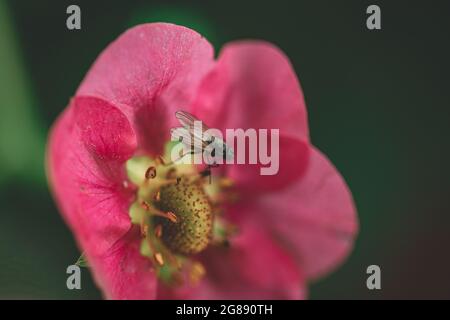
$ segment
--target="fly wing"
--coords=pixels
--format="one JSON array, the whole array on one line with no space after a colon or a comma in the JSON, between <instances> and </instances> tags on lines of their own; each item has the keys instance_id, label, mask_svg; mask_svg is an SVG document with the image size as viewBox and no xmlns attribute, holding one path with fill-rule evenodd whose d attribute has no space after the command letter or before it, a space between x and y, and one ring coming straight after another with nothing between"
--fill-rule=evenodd
<instances>
[{"instance_id":1,"label":"fly wing","mask_svg":"<svg viewBox=\"0 0 450 320\"><path fill-rule=\"evenodd\" d=\"M195 138L201 141L204 148L215 139L209 135L203 133L210 128L202 122L202 121L198 119L193 115L186 111L178 110L180 111L176 111L175 115L178 120L182 126L189 130L194 139L191 140L193 144ZM196 121L201 122L201 130L195 130L194 123Z\"/></svg>"},{"instance_id":2,"label":"fly wing","mask_svg":"<svg viewBox=\"0 0 450 320\"><path fill-rule=\"evenodd\" d=\"M198 138L195 137L192 132L194 130L190 130L187 128L178 127L176 128L171 128L171 134L172 136L176 136L178 137L180 142L184 144L189 150L193 150L193 153L201 153L203 144L196 143Z\"/></svg>"},{"instance_id":3,"label":"fly wing","mask_svg":"<svg viewBox=\"0 0 450 320\"><path fill-rule=\"evenodd\" d=\"M180 110L179 110L175 112L175 116L178 120L182 126L187 127L194 126L194 122L196 121L200 121L200 120L190 113L186 111ZM205 131L207 128L208 127L203 124L205 127Z\"/></svg>"}]
</instances>

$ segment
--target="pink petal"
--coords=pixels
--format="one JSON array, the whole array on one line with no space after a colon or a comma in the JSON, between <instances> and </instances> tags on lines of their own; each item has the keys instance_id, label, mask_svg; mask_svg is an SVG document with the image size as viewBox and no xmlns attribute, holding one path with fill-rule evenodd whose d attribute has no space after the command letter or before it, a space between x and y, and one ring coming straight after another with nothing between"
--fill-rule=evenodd
<instances>
[{"instance_id":1,"label":"pink petal","mask_svg":"<svg viewBox=\"0 0 450 320\"><path fill-rule=\"evenodd\" d=\"M290 256L269 237L262 228L246 226L241 226L240 233L236 238L231 241L231 247L213 250L206 257L206 266L208 274L208 278L201 291L197 291L198 298L221 299L300 299L306 297L303 279Z\"/></svg>"},{"instance_id":2,"label":"pink petal","mask_svg":"<svg viewBox=\"0 0 450 320\"><path fill-rule=\"evenodd\" d=\"M120 165L130 158L135 151L137 146L135 134L124 114L111 104L101 99L90 97L79 97L74 98L74 109L75 121L78 127L81 141L93 157L102 161L107 161L116 162Z\"/></svg>"},{"instance_id":3,"label":"pink petal","mask_svg":"<svg viewBox=\"0 0 450 320\"><path fill-rule=\"evenodd\" d=\"M251 221L245 218L251 215L240 211L235 214L245 217L239 220L239 234L232 237L228 248L219 246L211 247L201 256L206 270L206 278L196 287L187 287L174 290L162 290L159 298L192 299L302 299L306 297L303 275L290 255L272 239L262 225L258 226L258 221Z\"/></svg>"},{"instance_id":4,"label":"pink petal","mask_svg":"<svg viewBox=\"0 0 450 320\"><path fill-rule=\"evenodd\" d=\"M120 241L103 256L98 257L94 257L89 261L90 265L95 265L99 283L102 285L106 298L110 299L131 300L143 300L156 299L158 281L153 269L151 261L140 254L140 235L139 230L132 229L126 237Z\"/></svg>"},{"instance_id":5,"label":"pink petal","mask_svg":"<svg viewBox=\"0 0 450 320\"><path fill-rule=\"evenodd\" d=\"M142 24L127 31L107 47L94 63L77 92L77 95L98 97L110 102L124 112L132 123L137 135L139 147L151 153L161 153L165 140L169 139L169 128L175 125L174 111L178 109L187 110L196 91L199 82L204 75L213 65L213 50L210 44L200 35L194 31L184 27L163 23Z\"/></svg>"},{"instance_id":6,"label":"pink petal","mask_svg":"<svg viewBox=\"0 0 450 320\"><path fill-rule=\"evenodd\" d=\"M106 297L121 298L131 295L120 284L125 281L136 282L140 279L148 279L149 283L156 281L154 275L146 268L145 259L131 250L135 244L127 242L131 224L128 209L133 196L132 191L126 188L123 183L125 179L124 161L130 157L136 148L136 137L127 119L117 108L99 98L73 98L68 109L65 110L52 129L49 139L48 154L48 174L55 198L64 218L73 232L81 250L85 253L97 283L104 290ZM135 291L143 297L153 297L156 289L148 284L145 291ZM126 261L127 267L115 262Z\"/></svg>"},{"instance_id":7,"label":"pink petal","mask_svg":"<svg viewBox=\"0 0 450 320\"><path fill-rule=\"evenodd\" d=\"M208 125L222 130L225 135L225 128L280 129L280 172L273 176L261 176L257 165L240 165L230 166L229 176L235 179L239 187L253 192L259 189L277 189L290 183L302 174L306 166L308 155L308 127L306 110L302 91L294 71L287 57L277 48L271 44L259 41L243 41L228 44L222 51L215 67L206 77L202 83L192 109L195 114Z\"/></svg>"},{"instance_id":8,"label":"pink petal","mask_svg":"<svg viewBox=\"0 0 450 320\"><path fill-rule=\"evenodd\" d=\"M256 195L261 192L267 193L279 190L291 184L304 174L308 160L310 147L308 143L288 136L280 136L279 145L279 171L273 175L261 175L261 168L269 166L258 164L242 164L226 165L226 175L234 181L239 192L244 195L249 196Z\"/></svg>"},{"instance_id":9,"label":"pink petal","mask_svg":"<svg viewBox=\"0 0 450 320\"><path fill-rule=\"evenodd\" d=\"M300 268L304 271L307 278L315 278L329 272L342 262L351 250L358 228L355 208L351 193L342 177L328 159L316 149L312 149L308 167L304 176L296 183L280 193L272 193L260 198L256 208L261 211L260 218L265 220L266 225L274 231L276 236L295 258Z\"/></svg>"}]
</instances>

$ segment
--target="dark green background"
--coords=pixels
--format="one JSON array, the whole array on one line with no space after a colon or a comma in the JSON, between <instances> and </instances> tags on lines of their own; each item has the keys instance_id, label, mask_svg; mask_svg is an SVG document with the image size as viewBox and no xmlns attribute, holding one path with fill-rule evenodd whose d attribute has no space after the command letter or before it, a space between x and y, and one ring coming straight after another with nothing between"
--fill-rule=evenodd
<instances>
[{"instance_id":1,"label":"dark green background","mask_svg":"<svg viewBox=\"0 0 450 320\"><path fill-rule=\"evenodd\" d=\"M103 48L128 27L142 22L165 21L192 27L207 37L218 51L227 41L245 38L260 38L275 43L289 56L301 81L307 102L312 142L327 154L346 179L353 193L359 213L361 229L353 254L339 270L311 286L311 298L450 298L450 245L449 156L449 58L450 1L294 1L290 3L254 1L205 1L189 5L184 1L60 1L0 1L0 298L99 298L100 294L84 271L81 291L67 291L65 268L76 260L78 253L71 234L62 221L48 192L43 169L44 148L47 130L73 94L91 64ZM365 10L369 4L379 4L382 10L382 31L368 31L365 26ZM77 3L82 9L82 31L66 30L66 6ZM382 272L382 291L369 291L366 287L366 267L372 264L380 265Z\"/></svg>"}]
</instances>

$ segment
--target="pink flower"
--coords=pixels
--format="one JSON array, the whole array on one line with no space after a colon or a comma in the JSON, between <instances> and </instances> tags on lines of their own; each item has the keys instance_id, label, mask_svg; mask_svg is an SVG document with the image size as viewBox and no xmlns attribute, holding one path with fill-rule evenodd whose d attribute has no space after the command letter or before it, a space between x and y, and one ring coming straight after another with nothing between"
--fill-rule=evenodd
<instances>
[{"instance_id":1,"label":"pink flower","mask_svg":"<svg viewBox=\"0 0 450 320\"><path fill-rule=\"evenodd\" d=\"M115 41L98 57L67 107L54 125L49 138L48 155L49 180L61 213L74 234L80 249L84 251L96 282L108 299L202 298L278 298L296 299L305 297L307 281L328 273L344 260L351 248L357 229L356 214L351 194L343 179L325 156L310 144L306 110L300 85L286 56L276 46L260 41L240 41L227 44L215 61L211 45L196 32L180 26L159 23L141 25L127 31ZM215 171L217 204L210 193L204 192L205 184L184 183L163 187L162 182L170 174L157 158L164 154L163 148L170 139L170 128L178 125L173 113L180 109L189 111L211 127L223 130L227 128L280 128L280 170L276 176L261 176L257 165L225 165ZM202 219L192 221L193 225L204 223L207 236L200 239L200 245L180 235L183 219L190 219L180 211L193 209L186 197L176 204L174 198L191 191L205 201L201 208ZM162 180L140 177L142 161L164 176ZM147 212L151 215L163 214L166 218L151 218L147 224L138 222L133 214ZM147 208L160 198L165 197L166 204L157 210ZM211 240L221 233L223 242ZM177 241L164 238L168 234Z\"/></svg>"}]
</instances>

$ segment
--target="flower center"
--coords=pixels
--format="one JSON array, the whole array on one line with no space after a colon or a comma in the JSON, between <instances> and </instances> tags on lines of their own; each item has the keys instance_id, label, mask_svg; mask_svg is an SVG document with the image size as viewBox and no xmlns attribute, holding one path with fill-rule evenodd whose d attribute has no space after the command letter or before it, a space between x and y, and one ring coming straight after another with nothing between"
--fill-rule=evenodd
<instances>
[{"instance_id":1,"label":"flower center","mask_svg":"<svg viewBox=\"0 0 450 320\"><path fill-rule=\"evenodd\" d=\"M174 252L187 255L191 254L195 254L205 249L211 240L213 217L211 205L200 181L190 181L193 179L185 179L181 178L179 182L164 186L160 189L160 200L154 204L159 209L165 212L172 212L176 215L177 219L175 223L167 219L157 216L154 219L154 223L162 226L162 240L166 246Z\"/></svg>"},{"instance_id":2,"label":"flower center","mask_svg":"<svg viewBox=\"0 0 450 320\"><path fill-rule=\"evenodd\" d=\"M130 216L133 224L139 225L142 237L141 254L151 259L157 274L161 280L169 284L180 284L186 277L192 282L196 282L204 275L205 271L202 265L191 256L207 248L211 244L226 244L231 229L221 217L218 210L219 206L217 200L224 186L229 186L229 181L223 178L211 184L193 165L188 164L166 163L162 157L154 159L143 156L129 159L126 165L128 179L137 187L136 194L136 199L130 208ZM166 155L171 153L166 149Z\"/></svg>"}]
</instances>

